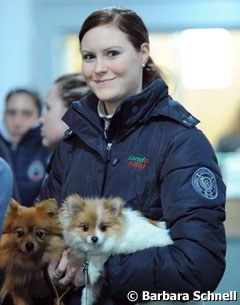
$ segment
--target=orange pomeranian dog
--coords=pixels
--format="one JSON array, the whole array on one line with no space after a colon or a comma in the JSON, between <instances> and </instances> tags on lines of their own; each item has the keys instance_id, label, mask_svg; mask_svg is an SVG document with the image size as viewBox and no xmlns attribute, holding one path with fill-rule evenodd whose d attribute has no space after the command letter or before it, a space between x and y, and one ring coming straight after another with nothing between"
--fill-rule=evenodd
<instances>
[{"instance_id":1,"label":"orange pomeranian dog","mask_svg":"<svg viewBox=\"0 0 240 305\"><path fill-rule=\"evenodd\" d=\"M32 304L32 300L31 285L37 275L41 277L44 265L53 259L59 258L64 248L64 246L61 229L59 225L57 204L54 199L50 199L41 202L35 206L29 208L19 205L16 201L12 200L9 205L8 211L5 218L4 227L4 233L1 240L0 247L0 267L5 271L5 279L2 287L0 291L0 303L4 300L5 296L9 293L13 298L14 305L28 305Z\"/></svg>"}]
</instances>

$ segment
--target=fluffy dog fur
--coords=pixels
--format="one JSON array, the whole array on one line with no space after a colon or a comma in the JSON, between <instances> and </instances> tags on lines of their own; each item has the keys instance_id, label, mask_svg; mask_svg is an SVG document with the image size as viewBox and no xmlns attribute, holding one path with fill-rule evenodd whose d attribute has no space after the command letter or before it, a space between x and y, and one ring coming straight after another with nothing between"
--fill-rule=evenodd
<instances>
[{"instance_id":1,"label":"fluffy dog fur","mask_svg":"<svg viewBox=\"0 0 240 305\"><path fill-rule=\"evenodd\" d=\"M162 228L162 224L148 220L139 213L128 208L124 208L124 203L120 198L100 199L85 199L77 195L72 195L66 199L60 213L60 221L62 225L65 242L72 249L74 256L88 260L88 275L89 281L83 290L82 299L82 305L90 305L94 304L98 297L101 287L101 280L104 269L104 264L110 255L119 254L127 254L152 247L159 247L169 245L173 243L169 235L168 230Z\"/></svg>"},{"instance_id":2,"label":"fluffy dog fur","mask_svg":"<svg viewBox=\"0 0 240 305\"><path fill-rule=\"evenodd\" d=\"M7 293L11 293L15 305L30 305L32 301L30 290L34 275L42 275L43 266L51 260L60 258L64 245L61 228L59 224L58 211L57 202L53 199L43 201L34 207L27 208L20 205L14 200L10 202L8 211L5 218L4 229L4 233L1 240L0 249L0 266L5 272L5 280L0 292L0 304L4 299Z\"/></svg>"}]
</instances>

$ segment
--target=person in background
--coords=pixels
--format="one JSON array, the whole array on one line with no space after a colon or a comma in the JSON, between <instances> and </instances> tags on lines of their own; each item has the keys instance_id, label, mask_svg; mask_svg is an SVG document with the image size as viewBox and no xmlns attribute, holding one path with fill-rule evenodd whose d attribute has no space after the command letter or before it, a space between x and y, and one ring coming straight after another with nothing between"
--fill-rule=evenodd
<instances>
[{"instance_id":1,"label":"person in background","mask_svg":"<svg viewBox=\"0 0 240 305\"><path fill-rule=\"evenodd\" d=\"M14 183L13 175L12 170L10 166L11 162L11 159L9 155L8 150L5 144L2 140L0 137L0 240L2 234L5 214L7 209L8 204L12 196L13 197L18 200L18 196L17 189L15 191L16 185ZM4 274L2 270L0 268L0 289L2 284L4 278ZM12 303L8 301L6 302L4 301L3 305L12 305Z\"/></svg>"},{"instance_id":2,"label":"person in background","mask_svg":"<svg viewBox=\"0 0 240 305\"><path fill-rule=\"evenodd\" d=\"M7 94L5 102L4 123L0 132L0 136L7 147L11 160L11 164L18 190L19 198L15 198L22 204L26 206L32 205L40 190L45 173L46 164L50 151L41 145L40 125L38 121L41 112L42 106L40 98L35 92L25 89L20 88L11 91Z\"/></svg>"},{"instance_id":3,"label":"person in background","mask_svg":"<svg viewBox=\"0 0 240 305\"><path fill-rule=\"evenodd\" d=\"M64 75L55 80L54 84L49 90L46 96L45 103L46 110L45 111L40 118L40 122L42 123L41 131L42 139L42 145L47 148L54 149L64 135L65 131L69 128L62 120L62 117L66 111L73 101L77 101L90 92L83 78L82 74L78 73Z\"/></svg>"},{"instance_id":4,"label":"person in background","mask_svg":"<svg viewBox=\"0 0 240 305\"><path fill-rule=\"evenodd\" d=\"M11 163L11 157L10 157L8 149L6 145L2 139L1 137L0 140L0 157L4 159L8 164Z\"/></svg>"},{"instance_id":5,"label":"person in background","mask_svg":"<svg viewBox=\"0 0 240 305\"><path fill-rule=\"evenodd\" d=\"M11 168L13 167L12 164L11 156L9 152L9 150L7 146L1 137L0 138L0 158L4 159L4 160ZM20 198L16 181L16 180L13 176L13 192L12 196L15 200L20 201Z\"/></svg>"},{"instance_id":6,"label":"person in background","mask_svg":"<svg viewBox=\"0 0 240 305\"><path fill-rule=\"evenodd\" d=\"M82 72L86 82L92 93L71 105L62 119L71 128L58 146L53 160L50 174L46 180L41 193L42 198L56 198L60 205L68 195L76 193L84 197L108 197L117 196L123 198L129 208L140 210L147 218L164 221L175 244L165 247L148 249L128 255L116 255L110 258L105 266L105 284L99 300L100 305L123 305L132 304L126 299L129 291L134 290L140 297L137 303L141 302L142 291L176 293L186 293L191 297L194 291L206 292L215 290L225 270L225 233L223 224L225 217L225 188L213 149L205 136L196 126L199 121L195 118L181 105L169 96L168 88L161 76L161 72L150 57L148 32L141 18L132 10L121 8L110 8L94 12L84 21L79 34L79 39L82 58ZM58 265L49 264L50 277L58 280L61 285L67 285L72 282L77 288L85 285L82 262L74 266L68 261L68 255L65 251ZM71 291L67 303L72 305L79 304L80 295Z\"/></svg>"},{"instance_id":7,"label":"person in background","mask_svg":"<svg viewBox=\"0 0 240 305\"><path fill-rule=\"evenodd\" d=\"M9 202L12 196L13 186L13 180L12 171L10 167L5 161L5 160L0 157L0 195L0 238L2 234L2 233L4 218L7 208Z\"/></svg>"}]
</instances>

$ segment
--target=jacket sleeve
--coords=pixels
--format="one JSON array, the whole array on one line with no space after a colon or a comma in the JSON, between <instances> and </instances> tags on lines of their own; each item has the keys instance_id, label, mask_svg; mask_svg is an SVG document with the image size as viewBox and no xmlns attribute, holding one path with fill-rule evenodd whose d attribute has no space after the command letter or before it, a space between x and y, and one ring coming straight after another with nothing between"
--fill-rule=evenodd
<instances>
[{"instance_id":1,"label":"jacket sleeve","mask_svg":"<svg viewBox=\"0 0 240 305\"><path fill-rule=\"evenodd\" d=\"M59 150L60 152L60 144L55 151L51 160L50 171L46 178L45 179L38 200L41 200L51 198L55 198L59 204L62 200L61 197L62 177L62 169L61 164L62 166Z\"/></svg>"},{"instance_id":2,"label":"jacket sleeve","mask_svg":"<svg viewBox=\"0 0 240 305\"><path fill-rule=\"evenodd\" d=\"M112 295L117 299L126 299L127 292L134 290L141 296L141 291L187 293L191 296L194 291L206 292L215 290L223 274L225 267L225 234L223 223L225 216L225 189L213 150L205 136L198 130L194 128L185 130L175 136L168 145L166 158L163 165L160 176L161 202L164 218L170 231L171 238L175 241L173 245L160 248L152 248L129 255L123 255L112 257L108 260L106 267L107 278ZM141 234L141 227L138 232Z\"/></svg>"}]
</instances>

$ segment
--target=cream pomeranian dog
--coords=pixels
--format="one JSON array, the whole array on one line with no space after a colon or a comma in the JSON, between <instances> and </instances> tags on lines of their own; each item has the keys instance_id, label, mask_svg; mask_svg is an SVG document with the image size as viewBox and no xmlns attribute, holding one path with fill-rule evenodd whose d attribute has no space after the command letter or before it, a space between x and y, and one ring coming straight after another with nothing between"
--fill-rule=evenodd
<instances>
[{"instance_id":1,"label":"cream pomeranian dog","mask_svg":"<svg viewBox=\"0 0 240 305\"><path fill-rule=\"evenodd\" d=\"M82 294L82 305L91 305L95 303L99 295L102 285L102 281L104 270L104 264L110 255L121 254L129 254L152 247L160 247L173 244L168 231L164 227L163 223L152 221L144 217L140 212L131 210L130 208L124 208L124 201L119 198L100 199L98 198L83 198L77 195L72 195L67 197L60 211L60 220L63 230L64 239L67 245L71 248L73 255L82 259L87 263L87 278L86 285Z\"/></svg>"}]
</instances>

